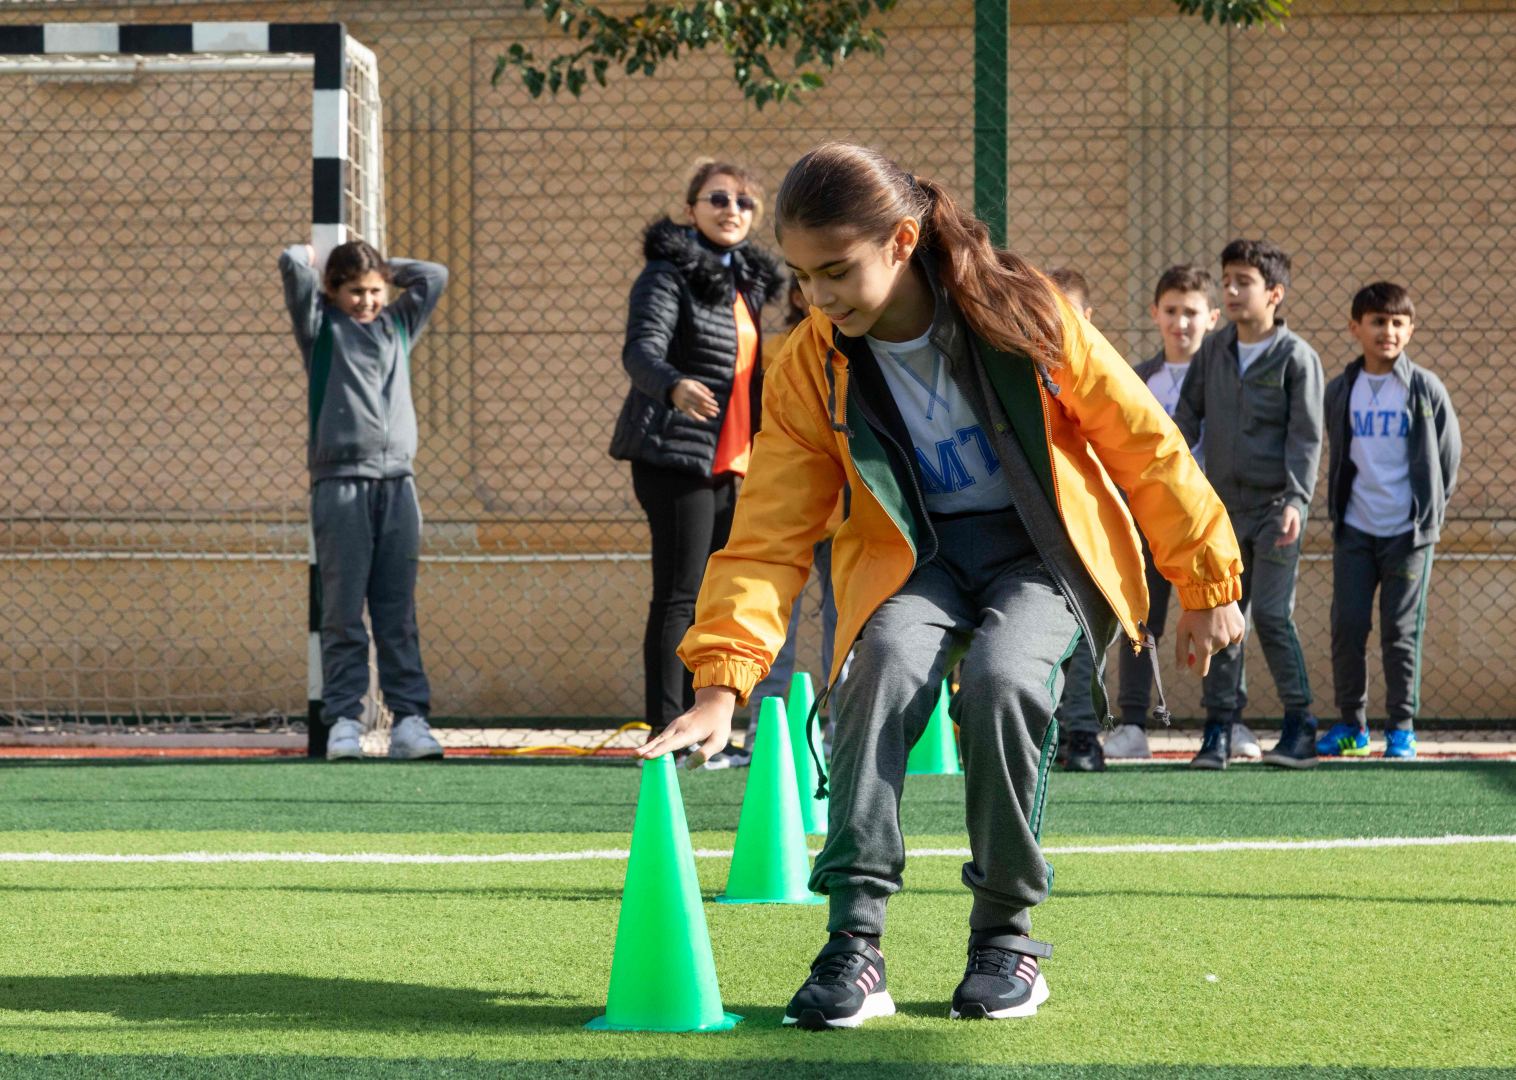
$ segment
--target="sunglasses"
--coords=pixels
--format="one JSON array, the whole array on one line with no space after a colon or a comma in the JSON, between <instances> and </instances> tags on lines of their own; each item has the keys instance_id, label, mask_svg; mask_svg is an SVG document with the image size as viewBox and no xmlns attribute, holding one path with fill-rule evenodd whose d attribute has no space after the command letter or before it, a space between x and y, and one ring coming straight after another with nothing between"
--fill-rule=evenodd
<instances>
[{"instance_id":1,"label":"sunglasses","mask_svg":"<svg viewBox=\"0 0 1516 1080\"><path fill-rule=\"evenodd\" d=\"M706 195L698 196L695 201L700 202L709 202L714 209L725 210L733 202L733 197L724 191L716 191ZM739 211L750 213L756 209L756 201L748 195L739 195L734 200Z\"/></svg>"}]
</instances>

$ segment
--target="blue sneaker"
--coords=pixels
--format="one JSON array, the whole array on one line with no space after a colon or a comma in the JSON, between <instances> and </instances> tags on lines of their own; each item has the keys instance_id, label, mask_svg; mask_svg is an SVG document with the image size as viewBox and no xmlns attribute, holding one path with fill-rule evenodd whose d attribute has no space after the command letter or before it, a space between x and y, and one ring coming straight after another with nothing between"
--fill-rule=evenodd
<instances>
[{"instance_id":1,"label":"blue sneaker","mask_svg":"<svg viewBox=\"0 0 1516 1080\"><path fill-rule=\"evenodd\" d=\"M1386 748L1384 754L1385 759L1411 760L1417 756L1417 739L1414 731L1392 729L1386 732Z\"/></svg>"},{"instance_id":2,"label":"blue sneaker","mask_svg":"<svg viewBox=\"0 0 1516 1080\"><path fill-rule=\"evenodd\" d=\"M1319 756L1367 756L1369 752L1369 736L1367 730L1354 724L1344 723L1336 723L1316 743L1316 751Z\"/></svg>"}]
</instances>

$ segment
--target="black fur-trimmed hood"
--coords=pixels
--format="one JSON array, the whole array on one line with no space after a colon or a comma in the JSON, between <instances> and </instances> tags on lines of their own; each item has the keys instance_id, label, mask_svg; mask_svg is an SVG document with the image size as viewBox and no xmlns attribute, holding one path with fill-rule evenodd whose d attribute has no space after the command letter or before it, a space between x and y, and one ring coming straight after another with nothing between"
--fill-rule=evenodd
<instances>
[{"instance_id":1,"label":"black fur-trimmed hood","mask_svg":"<svg viewBox=\"0 0 1516 1080\"><path fill-rule=\"evenodd\" d=\"M672 265L688 283L694 299L709 306L730 304L733 271L745 292L754 291L766 300L777 295L783 287L784 276L779 259L747 241L732 249L732 268L725 267L717 253L699 242L695 229L664 217L648 226L644 234L644 256L650 262L666 262Z\"/></svg>"}]
</instances>

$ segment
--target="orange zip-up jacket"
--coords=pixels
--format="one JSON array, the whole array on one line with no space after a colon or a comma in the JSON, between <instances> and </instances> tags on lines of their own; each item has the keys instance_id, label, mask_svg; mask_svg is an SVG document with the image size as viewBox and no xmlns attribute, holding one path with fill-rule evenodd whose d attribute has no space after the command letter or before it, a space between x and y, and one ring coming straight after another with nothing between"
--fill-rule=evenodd
<instances>
[{"instance_id":1,"label":"orange zip-up jacket","mask_svg":"<svg viewBox=\"0 0 1516 1080\"><path fill-rule=\"evenodd\" d=\"M694 674L694 687L730 686L742 702L767 672L785 636L792 601L807 580L813 544L822 537L845 479L852 489L850 513L833 537L833 583L839 612L831 683L872 612L904 584L916 565L916 549L901 507L889 505L891 489L872 454L879 446L859 417L848 418L848 360L833 344L833 326L814 308L766 373L763 420L726 547L711 557L698 598L695 620L678 653ZM1160 572L1175 585L1185 609L1207 609L1241 599L1241 558L1229 517L1170 419L1127 363L1098 331L1059 298L1064 320L1064 364L1049 373L1059 392L1051 395L1041 379L1019 380L1034 389L1039 402L1001 400L1013 422L1033 423L1039 409L1057 512L1086 570L1136 648L1148 605L1142 554L1132 515L1141 523ZM980 342L985 364L1027 365L1032 361L999 353Z\"/></svg>"}]
</instances>

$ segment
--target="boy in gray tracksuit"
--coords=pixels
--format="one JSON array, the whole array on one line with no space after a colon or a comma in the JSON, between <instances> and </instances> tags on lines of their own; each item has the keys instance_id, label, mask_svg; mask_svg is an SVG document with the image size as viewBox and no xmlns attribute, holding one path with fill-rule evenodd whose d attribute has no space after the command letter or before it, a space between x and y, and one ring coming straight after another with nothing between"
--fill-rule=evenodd
<instances>
[{"instance_id":1,"label":"boy in gray tracksuit","mask_svg":"<svg viewBox=\"0 0 1516 1080\"><path fill-rule=\"evenodd\" d=\"M365 600L373 626L381 690L395 718L389 756L408 759L440 757L443 751L427 727L431 691L421 663L414 600L422 521L412 473L418 433L409 382L409 354L446 286L447 270L439 264L397 259L387 263L373 247L360 241L338 246L329 256L323 278L316 274L312 249L301 244L287 249L279 259L286 301L309 379L308 465L312 481L312 521L322 598L321 628L324 720L328 725L327 760L360 759L362 699L368 687L369 636L362 620ZM405 291L393 304L387 303L390 284Z\"/></svg>"},{"instance_id":2,"label":"boy in gray tracksuit","mask_svg":"<svg viewBox=\"0 0 1516 1080\"><path fill-rule=\"evenodd\" d=\"M1363 354L1327 385L1325 399L1326 430L1329 442L1328 509L1333 528L1332 654L1335 692L1342 719L1317 742L1317 754L1363 756L1370 752L1366 713L1366 651L1375 591L1379 590L1380 632L1388 716L1385 757L1404 759L1416 757L1414 718L1419 702L1421 639L1433 551L1456 479L1461 452L1460 426L1445 387L1435 375L1412 362L1405 350L1414 330L1414 307L1407 291L1396 283L1376 282L1360 290L1352 300L1350 330Z\"/></svg>"},{"instance_id":3,"label":"boy in gray tracksuit","mask_svg":"<svg viewBox=\"0 0 1516 1080\"><path fill-rule=\"evenodd\" d=\"M1294 768L1315 766L1316 723L1306 666L1292 614L1302 533L1315 484L1322 442L1322 367L1317 353L1275 316L1289 283L1290 257L1268 241L1234 240L1221 254L1223 307L1231 324L1206 338L1185 376L1174 418L1186 440L1194 446L1205 424L1204 472L1228 510L1244 559L1242 611L1252 608L1258 639L1286 711L1280 742L1261 758L1265 764ZM1232 724L1239 720L1244 646L1235 644L1215 656L1202 686L1207 725L1201 749L1190 763L1194 768L1224 769L1229 759Z\"/></svg>"}]
</instances>

